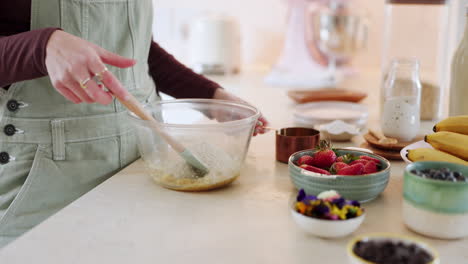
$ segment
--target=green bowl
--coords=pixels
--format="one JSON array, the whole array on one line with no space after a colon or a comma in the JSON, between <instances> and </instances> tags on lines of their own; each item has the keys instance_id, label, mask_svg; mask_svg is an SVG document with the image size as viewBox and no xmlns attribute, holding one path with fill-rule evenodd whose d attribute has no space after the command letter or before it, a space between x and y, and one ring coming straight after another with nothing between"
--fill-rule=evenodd
<instances>
[{"instance_id":1,"label":"green bowl","mask_svg":"<svg viewBox=\"0 0 468 264\"><path fill-rule=\"evenodd\" d=\"M452 170L462 172L464 176L468 176L468 166L458 164L443 162L425 161L427 162L416 162L411 164L406 167L404 174L403 199L402 212L404 222L407 227L416 232L424 235L441 239L458 239L468 236L468 196L468 182L452 182L423 178L412 173L411 170L418 170L436 168L448 168Z\"/></svg>"},{"instance_id":2,"label":"green bowl","mask_svg":"<svg viewBox=\"0 0 468 264\"><path fill-rule=\"evenodd\" d=\"M468 166L445 162L424 161L426 162L416 162L407 166L404 173L404 188L403 192L404 200L420 208L440 213L456 214L463 213L468 213L468 182L452 182L423 178L410 172L413 170L417 170L439 168L448 168L454 171L459 171L468 178Z\"/></svg>"},{"instance_id":3,"label":"green bowl","mask_svg":"<svg viewBox=\"0 0 468 264\"><path fill-rule=\"evenodd\" d=\"M381 161L382 167L381 171L375 173L356 176L324 175L304 170L295 164L299 158L305 155L313 155L317 150L311 149L297 152L291 155L288 164L290 177L292 182L297 189L304 189L307 194L317 195L324 191L335 190L347 199L363 202L367 202L376 198L386 187L388 183L390 174L390 162L384 158L380 156L361 151L345 149L337 149L338 155L352 154L357 156L366 155L377 159Z\"/></svg>"}]
</instances>

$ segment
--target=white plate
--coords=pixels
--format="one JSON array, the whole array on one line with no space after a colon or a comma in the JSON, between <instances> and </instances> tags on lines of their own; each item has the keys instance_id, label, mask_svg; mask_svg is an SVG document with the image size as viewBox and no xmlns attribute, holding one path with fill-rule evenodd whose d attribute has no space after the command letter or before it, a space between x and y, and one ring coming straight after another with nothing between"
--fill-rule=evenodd
<instances>
[{"instance_id":1,"label":"white plate","mask_svg":"<svg viewBox=\"0 0 468 264\"><path fill-rule=\"evenodd\" d=\"M323 102L315 102L298 105L294 112L294 118L297 123L311 125L317 125L331 122L335 120L341 120L350 124L361 126L366 124L369 114L366 106L360 104L348 102L334 101L325 101Z\"/></svg>"},{"instance_id":2,"label":"white plate","mask_svg":"<svg viewBox=\"0 0 468 264\"><path fill-rule=\"evenodd\" d=\"M407 151L411 149L422 148L429 148L433 149L433 147L429 144L423 140L422 140L411 144L403 148L400 152L400 154L403 160L407 163L412 163L406 156Z\"/></svg>"}]
</instances>

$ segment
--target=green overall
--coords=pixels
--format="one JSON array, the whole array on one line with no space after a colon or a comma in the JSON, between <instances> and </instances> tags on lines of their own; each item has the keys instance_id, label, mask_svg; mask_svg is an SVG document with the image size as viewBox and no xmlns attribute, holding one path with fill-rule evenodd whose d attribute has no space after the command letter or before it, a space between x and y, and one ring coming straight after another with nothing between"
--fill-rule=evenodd
<instances>
[{"instance_id":1,"label":"green overall","mask_svg":"<svg viewBox=\"0 0 468 264\"><path fill-rule=\"evenodd\" d=\"M126 118L126 109L117 101L105 106L98 104L74 104L67 100L54 89L48 77L15 83L7 91L2 90L0 101L0 190L0 247L13 240L65 206L101 183L136 159L139 155L131 125ZM152 15L152 7L151 0L32 0L31 29L50 27L60 27L65 31L94 43L112 52L137 60L137 65L127 69L108 67L131 93L143 103L150 103L157 98L153 81L149 75L147 61L151 41Z\"/></svg>"}]
</instances>

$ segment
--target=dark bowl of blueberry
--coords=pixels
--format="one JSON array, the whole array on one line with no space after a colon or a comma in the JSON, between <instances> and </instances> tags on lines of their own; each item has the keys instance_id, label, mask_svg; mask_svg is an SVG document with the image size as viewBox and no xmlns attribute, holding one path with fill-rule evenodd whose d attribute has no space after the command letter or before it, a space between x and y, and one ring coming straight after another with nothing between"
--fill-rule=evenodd
<instances>
[{"instance_id":1,"label":"dark bowl of blueberry","mask_svg":"<svg viewBox=\"0 0 468 264\"><path fill-rule=\"evenodd\" d=\"M379 233L375 234L369 234L358 237L349 242L347 250L350 261L353 264L429 264L439 264L440 260L437 251L427 244L412 238L392 233Z\"/></svg>"},{"instance_id":2,"label":"dark bowl of blueberry","mask_svg":"<svg viewBox=\"0 0 468 264\"><path fill-rule=\"evenodd\" d=\"M407 227L416 232L427 236L445 239L456 239L468 236L468 194L468 166L445 162L433 162L426 161L412 163L406 167L404 175L403 198L403 215L404 221ZM449 223L449 225L441 225L440 222Z\"/></svg>"}]
</instances>

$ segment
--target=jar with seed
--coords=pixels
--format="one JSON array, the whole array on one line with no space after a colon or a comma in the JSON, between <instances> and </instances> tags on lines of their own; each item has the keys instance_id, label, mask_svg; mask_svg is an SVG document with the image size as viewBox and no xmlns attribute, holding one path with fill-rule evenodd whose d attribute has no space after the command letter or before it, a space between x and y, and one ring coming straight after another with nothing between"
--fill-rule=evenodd
<instances>
[{"instance_id":1,"label":"jar with seed","mask_svg":"<svg viewBox=\"0 0 468 264\"><path fill-rule=\"evenodd\" d=\"M385 136L397 139L401 141L412 141L417 135L420 128L420 112L421 90L421 84L419 74L419 62L415 59L395 59L392 62L384 84L383 97L383 110L381 118L381 124L382 130Z\"/></svg>"}]
</instances>

